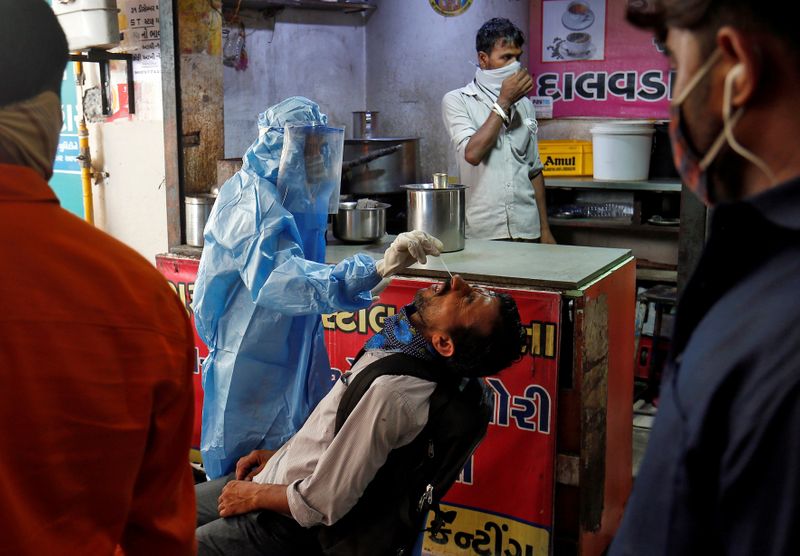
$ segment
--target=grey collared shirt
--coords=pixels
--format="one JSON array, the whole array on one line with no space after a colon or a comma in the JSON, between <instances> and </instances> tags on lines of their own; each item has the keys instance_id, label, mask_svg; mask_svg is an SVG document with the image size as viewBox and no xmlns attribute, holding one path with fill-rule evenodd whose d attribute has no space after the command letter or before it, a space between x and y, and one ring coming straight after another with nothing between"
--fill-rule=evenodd
<instances>
[{"instance_id":1,"label":"grey collared shirt","mask_svg":"<svg viewBox=\"0 0 800 556\"><path fill-rule=\"evenodd\" d=\"M293 518L302 526L331 525L346 514L356 503L392 450L410 443L421 431L427 422L430 397L435 389L435 383L414 377L399 375L378 377L356 406L338 434L334 437L335 420L340 400L352 378L366 366L391 353L377 350L364 353L352 370L342 375L346 380L339 380L313 411L301 429L270 460L267 465L253 480L263 484L287 484L288 503Z\"/></svg>"},{"instance_id":2,"label":"grey collared shirt","mask_svg":"<svg viewBox=\"0 0 800 556\"><path fill-rule=\"evenodd\" d=\"M493 148L479 165L473 166L465 160L465 151L469 140L490 116L494 101L472 82L466 86L447 93L442 100L443 119L451 140L451 146L454 150L462 184L469 186L466 191L466 237L481 239L502 239L511 238L532 239L540 237L540 219L531 179L543 168L539 156L537 137L538 126L533 105L527 97L520 99L511 109L510 124L502 129Z\"/></svg>"}]
</instances>

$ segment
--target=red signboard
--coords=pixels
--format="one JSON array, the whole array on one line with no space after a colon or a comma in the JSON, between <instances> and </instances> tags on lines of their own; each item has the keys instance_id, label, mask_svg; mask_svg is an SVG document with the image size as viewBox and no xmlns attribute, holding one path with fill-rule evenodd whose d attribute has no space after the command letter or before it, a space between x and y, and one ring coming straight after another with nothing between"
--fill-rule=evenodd
<instances>
[{"instance_id":1,"label":"red signboard","mask_svg":"<svg viewBox=\"0 0 800 556\"><path fill-rule=\"evenodd\" d=\"M527 352L521 360L495 377L488 377L487 383L494 395L494 417L486 437L445 499L445 508L458 510L457 519L435 538L425 537L423 551L433 554L462 554L466 551L490 554L518 554L522 556L548 554L553 522L553 506L558 345L559 334L560 295L552 292L495 289L513 294L529 336ZM416 291L431 284L429 280L395 279L373 306L354 313L341 312L323 317L327 346L335 377L350 368L352 360L368 338L382 328L383 319L411 301Z\"/></svg>"},{"instance_id":2,"label":"red signboard","mask_svg":"<svg viewBox=\"0 0 800 556\"><path fill-rule=\"evenodd\" d=\"M202 364L208 354L208 349L198 336L194 324L194 318L191 309L191 305L196 277L199 264L199 260L167 255L157 255L156 260L156 267L165 277L184 305L192 321L192 327L194 332L195 344L194 388L195 392L195 416L192 441L192 448L199 449L200 443L201 422L203 394L201 374Z\"/></svg>"}]
</instances>

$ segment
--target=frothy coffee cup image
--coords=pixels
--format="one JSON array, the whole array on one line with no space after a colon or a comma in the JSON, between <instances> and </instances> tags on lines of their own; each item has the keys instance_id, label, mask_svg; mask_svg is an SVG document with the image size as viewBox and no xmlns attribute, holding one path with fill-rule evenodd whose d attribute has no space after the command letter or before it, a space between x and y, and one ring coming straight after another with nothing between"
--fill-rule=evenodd
<instances>
[{"instance_id":1,"label":"frothy coffee cup image","mask_svg":"<svg viewBox=\"0 0 800 556\"><path fill-rule=\"evenodd\" d=\"M593 24L595 17L588 2L581 0L575 0L569 3L561 18L562 23L566 29L577 31L585 29Z\"/></svg>"},{"instance_id":2,"label":"frothy coffee cup image","mask_svg":"<svg viewBox=\"0 0 800 556\"><path fill-rule=\"evenodd\" d=\"M572 32L567 35L566 40L566 49L570 55L577 56L583 55L589 52L592 44L591 40L592 38L590 34L585 32Z\"/></svg>"},{"instance_id":3,"label":"frothy coffee cup image","mask_svg":"<svg viewBox=\"0 0 800 556\"><path fill-rule=\"evenodd\" d=\"M590 13L590 9L587 3L579 1L574 1L569 4L567 10L569 14L577 18L580 17L586 17Z\"/></svg>"}]
</instances>

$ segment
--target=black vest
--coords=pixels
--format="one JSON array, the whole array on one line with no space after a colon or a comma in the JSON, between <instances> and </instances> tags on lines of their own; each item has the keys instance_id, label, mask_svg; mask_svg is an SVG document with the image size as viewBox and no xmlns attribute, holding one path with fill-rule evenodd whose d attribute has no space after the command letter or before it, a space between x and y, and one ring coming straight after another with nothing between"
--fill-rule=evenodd
<instances>
[{"instance_id":1,"label":"black vest","mask_svg":"<svg viewBox=\"0 0 800 556\"><path fill-rule=\"evenodd\" d=\"M339 405L335 431L338 432L350 413L375 379L384 375L405 375L418 377L438 384L431 397L428 423L411 443L392 451L353 509L333 525L318 527L318 536L323 553L329 556L374 556L410 554L430 509L435 512L431 529L436 530L455 518L455 512L440 513L438 502L458 477L466 462L486 433L492 410L491 399L481 379L464 379L447 375L447 370L433 362L427 362L405 354L398 353L383 357L358 373L349 385Z\"/></svg>"}]
</instances>

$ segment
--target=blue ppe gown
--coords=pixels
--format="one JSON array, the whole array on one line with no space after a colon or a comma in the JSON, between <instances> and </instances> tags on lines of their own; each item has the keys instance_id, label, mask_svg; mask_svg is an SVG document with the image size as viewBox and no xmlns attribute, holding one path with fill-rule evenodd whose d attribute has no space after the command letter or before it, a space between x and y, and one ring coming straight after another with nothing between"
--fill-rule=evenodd
<instances>
[{"instance_id":1,"label":"blue ppe gown","mask_svg":"<svg viewBox=\"0 0 800 556\"><path fill-rule=\"evenodd\" d=\"M370 290L381 281L371 257L360 253L333 266L324 264L328 205L331 195L338 195L338 182L313 192L299 175L301 166L288 167L278 180L285 127L299 125L325 126L327 120L314 102L295 96L265 111L258 122L265 130L244 155L242 169L222 185L204 233L205 242L194 291L193 307L197 332L210 351L203 365L204 402L202 418L201 451L206 472L213 479L233 471L237 460L254 449L276 449L298 431L313 408L331 387L331 373L323 336L321 314L339 311L356 311L372 303ZM341 164L341 156L326 160L325 164Z\"/></svg>"}]
</instances>

